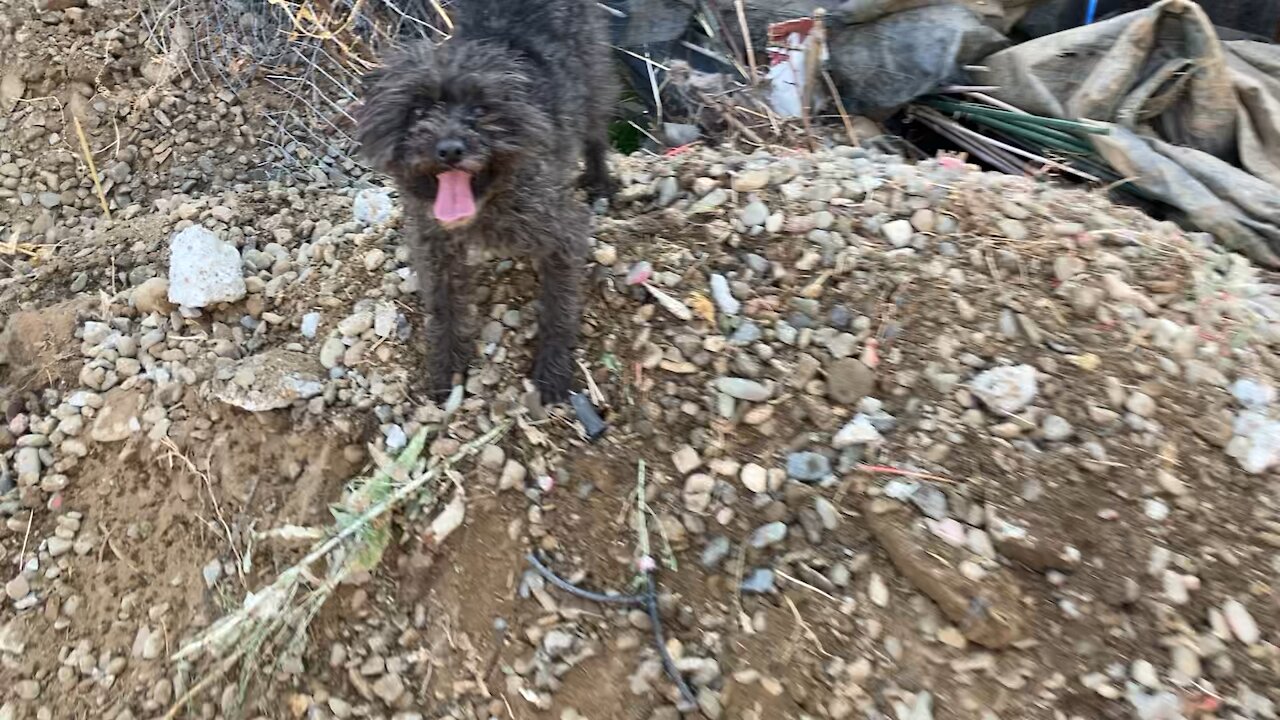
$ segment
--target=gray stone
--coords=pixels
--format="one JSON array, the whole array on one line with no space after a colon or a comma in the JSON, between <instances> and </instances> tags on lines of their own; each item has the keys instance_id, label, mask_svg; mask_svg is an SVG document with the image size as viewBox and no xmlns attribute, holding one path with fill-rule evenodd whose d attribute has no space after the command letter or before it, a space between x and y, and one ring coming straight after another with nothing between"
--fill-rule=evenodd
<instances>
[{"instance_id":1,"label":"gray stone","mask_svg":"<svg viewBox=\"0 0 1280 720\"><path fill-rule=\"evenodd\" d=\"M926 517L936 520L945 519L948 515L948 502L946 494L941 490L931 485L921 484L910 496L910 500Z\"/></svg>"},{"instance_id":2,"label":"gray stone","mask_svg":"<svg viewBox=\"0 0 1280 720\"><path fill-rule=\"evenodd\" d=\"M769 216L769 209L762 201L756 200L749 203L740 211L739 218L743 225L749 228L754 226L763 225Z\"/></svg>"},{"instance_id":3,"label":"gray stone","mask_svg":"<svg viewBox=\"0 0 1280 720\"><path fill-rule=\"evenodd\" d=\"M769 400L772 394L768 387L759 382L743 378L729 377L716 378L715 385L719 391L736 399L751 402L763 402Z\"/></svg>"},{"instance_id":4,"label":"gray stone","mask_svg":"<svg viewBox=\"0 0 1280 720\"><path fill-rule=\"evenodd\" d=\"M751 534L750 542L751 547L758 549L764 548L778 543L786 538L788 530L786 523L780 522L772 522L758 528Z\"/></svg>"},{"instance_id":5,"label":"gray stone","mask_svg":"<svg viewBox=\"0 0 1280 720\"><path fill-rule=\"evenodd\" d=\"M793 479L804 482L818 482L831 474L830 460L822 454L807 451L792 453L787 456L786 467L788 476Z\"/></svg>"},{"instance_id":6,"label":"gray stone","mask_svg":"<svg viewBox=\"0 0 1280 720\"><path fill-rule=\"evenodd\" d=\"M765 568L758 568L752 570L743 580L741 587L742 594L766 594L772 592L775 587L775 575L772 569Z\"/></svg>"},{"instance_id":7,"label":"gray stone","mask_svg":"<svg viewBox=\"0 0 1280 720\"><path fill-rule=\"evenodd\" d=\"M712 190L693 204L688 211L690 215L706 214L714 211L724 204L729 198L728 191L723 188L717 187Z\"/></svg>"},{"instance_id":8,"label":"gray stone","mask_svg":"<svg viewBox=\"0 0 1280 720\"><path fill-rule=\"evenodd\" d=\"M388 705L394 705L401 697L405 691L405 686L399 675L392 673L388 673L379 678L372 686L375 695Z\"/></svg>"},{"instance_id":9,"label":"gray stone","mask_svg":"<svg viewBox=\"0 0 1280 720\"><path fill-rule=\"evenodd\" d=\"M323 367L327 369L331 369L340 365L346 350L346 347L341 338L337 336L332 336L326 340L324 344L320 347L319 359Z\"/></svg>"},{"instance_id":10,"label":"gray stone","mask_svg":"<svg viewBox=\"0 0 1280 720\"><path fill-rule=\"evenodd\" d=\"M1125 409L1134 414L1146 418L1151 417L1155 412L1156 408L1156 404L1155 400L1145 393L1138 392L1134 392L1128 398L1125 405Z\"/></svg>"},{"instance_id":11,"label":"gray stone","mask_svg":"<svg viewBox=\"0 0 1280 720\"><path fill-rule=\"evenodd\" d=\"M846 358L833 363L826 369L827 381L827 393L832 400L847 405L852 405L871 393L875 384L875 373L858 359Z\"/></svg>"},{"instance_id":12,"label":"gray stone","mask_svg":"<svg viewBox=\"0 0 1280 720\"><path fill-rule=\"evenodd\" d=\"M700 556L700 564L705 568L711 570L718 569L720 565L727 556L731 550L731 542L726 536L716 536L710 540L704 548Z\"/></svg>"},{"instance_id":13,"label":"gray stone","mask_svg":"<svg viewBox=\"0 0 1280 720\"><path fill-rule=\"evenodd\" d=\"M373 327L374 320L373 313L366 311L361 311L351 315L339 322L337 328L340 334L346 337L357 337Z\"/></svg>"},{"instance_id":14,"label":"gray stone","mask_svg":"<svg viewBox=\"0 0 1280 720\"><path fill-rule=\"evenodd\" d=\"M17 601L26 597L30 592L30 583L24 574L18 574L5 584L5 591L10 600Z\"/></svg>"},{"instance_id":15,"label":"gray stone","mask_svg":"<svg viewBox=\"0 0 1280 720\"><path fill-rule=\"evenodd\" d=\"M1020 220L1009 218L1003 218L997 222L997 225L1003 235L1012 240L1018 241L1026 239L1029 233L1025 224Z\"/></svg>"},{"instance_id":16,"label":"gray stone","mask_svg":"<svg viewBox=\"0 0 1280 720\"><path fill-rule=\"evenodd\" d=\"M843 449L857 445L863 445L880 442L883 438L871 421L866 415L859 413L836 433L832 440L832 446L837 449Z\"/></svg>"},{"instance_id":17,"label":"gray stone","mask_svg":"<svg viewBox=\"0 0 1280 720\"><path fill-rule=\"evenodd\" d=\"M543 649L551 658L556 659L561 658L568 654L573 650L577 643L577 638L572 634L562 630L554 629L546 634L543 639L542 644Z\"/></svg>"},{"instance_id":18,"label":"gray stone","mask_svg":"<svg viewBox=\"0 0 1280 720\"><path fill-rule=\"evenodd\" d=\"M20 483L27 485L33 484L38 481L42 467L39 449L34 447L23 447L16 450L14 457L14 469Z\"/></svg>"},{"instance_id":19,"label":"gray stone","mask_svg":"<svg viewBox=\"0 0 1280 720\"><path fill-rule=\"evenodd\" d=\"M732 334L729 339L732 344L740 346L748 345L761 339L762 332L757 324L750 320L744 320Z\"/></svg>"},{"instance_id":20,"label":"gray stone","mask_svg":"<svg viewBox=\"0 0 1280 720\"><path fill-rule=\"evenodd\" d=\"M68 539L57 536L54 536L47 539L46 546L50 556L56 558L66 554L73 548L73 541Z\"/></svg>"},{"instance_id":21,"label":"gray stone","mask_svg":"<svg viewBox=\"0 0 1280 720\"><path fill-rule=\"evenodd\" d=\"M214 395L218 400L251 412L261 412L288 407L296 402L311 399L324 391L324 385L315 359L304 353L281 349L275 349L243 359L236 366L237 375L252 377L252 381L247 388L234 381L227 381L215 384Z\"/></svg>"}]
</instances>

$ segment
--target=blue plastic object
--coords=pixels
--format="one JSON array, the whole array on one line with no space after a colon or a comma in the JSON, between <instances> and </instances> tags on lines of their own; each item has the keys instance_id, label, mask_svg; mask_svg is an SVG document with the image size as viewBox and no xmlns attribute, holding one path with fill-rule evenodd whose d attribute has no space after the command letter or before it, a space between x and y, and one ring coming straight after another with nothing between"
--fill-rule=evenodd
<instances>
[{"instance_id":1,"label":"blue plastic object","mask_svg":"<svg viewBox=\"0 0 1280 720\"><path fill-rule=\"evenodd\" d=\"M1097 6L1098 0L1088 0L1084 24L1091 24L1094 22L1097 10Z\"/></svg>"}]
</instances>

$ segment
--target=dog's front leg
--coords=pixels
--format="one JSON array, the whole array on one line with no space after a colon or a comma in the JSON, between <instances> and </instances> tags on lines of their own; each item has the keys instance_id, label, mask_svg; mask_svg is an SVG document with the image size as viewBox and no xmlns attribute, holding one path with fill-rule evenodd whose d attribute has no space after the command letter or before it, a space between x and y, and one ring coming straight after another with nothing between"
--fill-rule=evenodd
<instances>
[{"instance_id":1,"label":"dog's front leg","mask_svg":"<svg viewBox=\"0 0 1280 720\"><path fill-rule=\"evenodd\" d=\"M470 272L460 248L446 237L427 238L421 250L418 271L425 303L430 316L427 327L430 391L437 397L447 394L456 382L465 377L472 350L469 313L470 299Z\"/></svg>"},{"instance_id":2,"label":"dog's front leg","mask_svg":"<svg viewBox=\"0 0 1280 720\"><path fill-rule=\"evenodd\" d=\"M557 248L539 259L540 290L539 341L533 368L533 379L545 403L562 402L569 394L573 373L572 353L577 344L581 318L581 286L583 258L566 248Z\"/></svg>"},{"instance_id":3,"label":"dog's front leg","mask_svg":"<svg viewBox=\"0 0 1280 720\"><path fill-rule=\"evenodd\" d=\"M603 198L612 198L616 190L616 184L609 172L606 157L608 146L604 138L591 138L584 144L584 159L585 165L581 183L582 187L586 190L588 199L594 201Z\"/></svg>"}]
</instances>

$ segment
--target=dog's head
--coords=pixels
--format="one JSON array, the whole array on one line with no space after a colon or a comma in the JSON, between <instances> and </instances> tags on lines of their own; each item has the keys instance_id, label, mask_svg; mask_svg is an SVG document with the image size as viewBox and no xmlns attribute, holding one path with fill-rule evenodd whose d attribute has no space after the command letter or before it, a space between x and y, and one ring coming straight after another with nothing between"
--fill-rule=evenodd
<instances>
[{"instance_id":1,"label":"dog's head","mask_svg":"<svg viewBox=\"0 0 1280 720\"><path fill-rule=\"evenodd\" d=\"M362 152L375 168L396 178L403 190L430 204L435 217L446 229L470 225L491 195L502 187L522 161L547 152L551 124L546 114L531 98L535 83L508 50L482 42L453 40L437 47L423 41L392 54L381 67L365 76L362 103L357 114L357 136Z\"/></svg>"}]
</instances>

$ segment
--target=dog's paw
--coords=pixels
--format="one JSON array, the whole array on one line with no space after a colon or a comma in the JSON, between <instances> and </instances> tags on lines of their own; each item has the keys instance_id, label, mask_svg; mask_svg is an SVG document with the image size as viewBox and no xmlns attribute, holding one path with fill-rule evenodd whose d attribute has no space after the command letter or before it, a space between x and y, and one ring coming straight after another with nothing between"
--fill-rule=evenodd
<instances>
[{"instance_id":1,"label":"dog's paw","mask_svg":"<svg viewBox=\"0 0 1280 720\"><path fill-rule=\"evenodd\" d=\"M458 353L442 352L430 352L427 371L428 391L434 400L441 402L447 399L453 388L457 384L464 383L468 364L462 355Z\"/></svg>"},{"instance_id":2,"label":"dog's paw","mask_svg":"<svg viewBox=\"0 0 1280 720\"><path fill-rule=\"evenodd\" d=\"M532 379L540 394L543 403L547 405L563 402L569 397L573 375L571 359L567 351L548 350L539 352L535 359L532 374Z\"/></svg>"},{"instance_id":3,"label":"dog's paw","mask_svg":"<svg viewBox=\"0 0 1280 720\"><path fill-rule=\"evenodd\" d=\"M437 403L444 403L448 398L454 385L454 373L441 373L433 371L428 373L428 386L427 391L430 398Z\"/></svg>"},{"instance_id":4,"label":"dog's paw","mask_svg":"<svg viewBox=\"0 0 1280 720\"><path fill-rule=\"evenodd\" d=\"M594 205L601 200L610 201L618 190L618 183L608 174L595 174L587 172L583 176L580 184L584 191L589 202Z\"/></svg>"}]
</instances>

